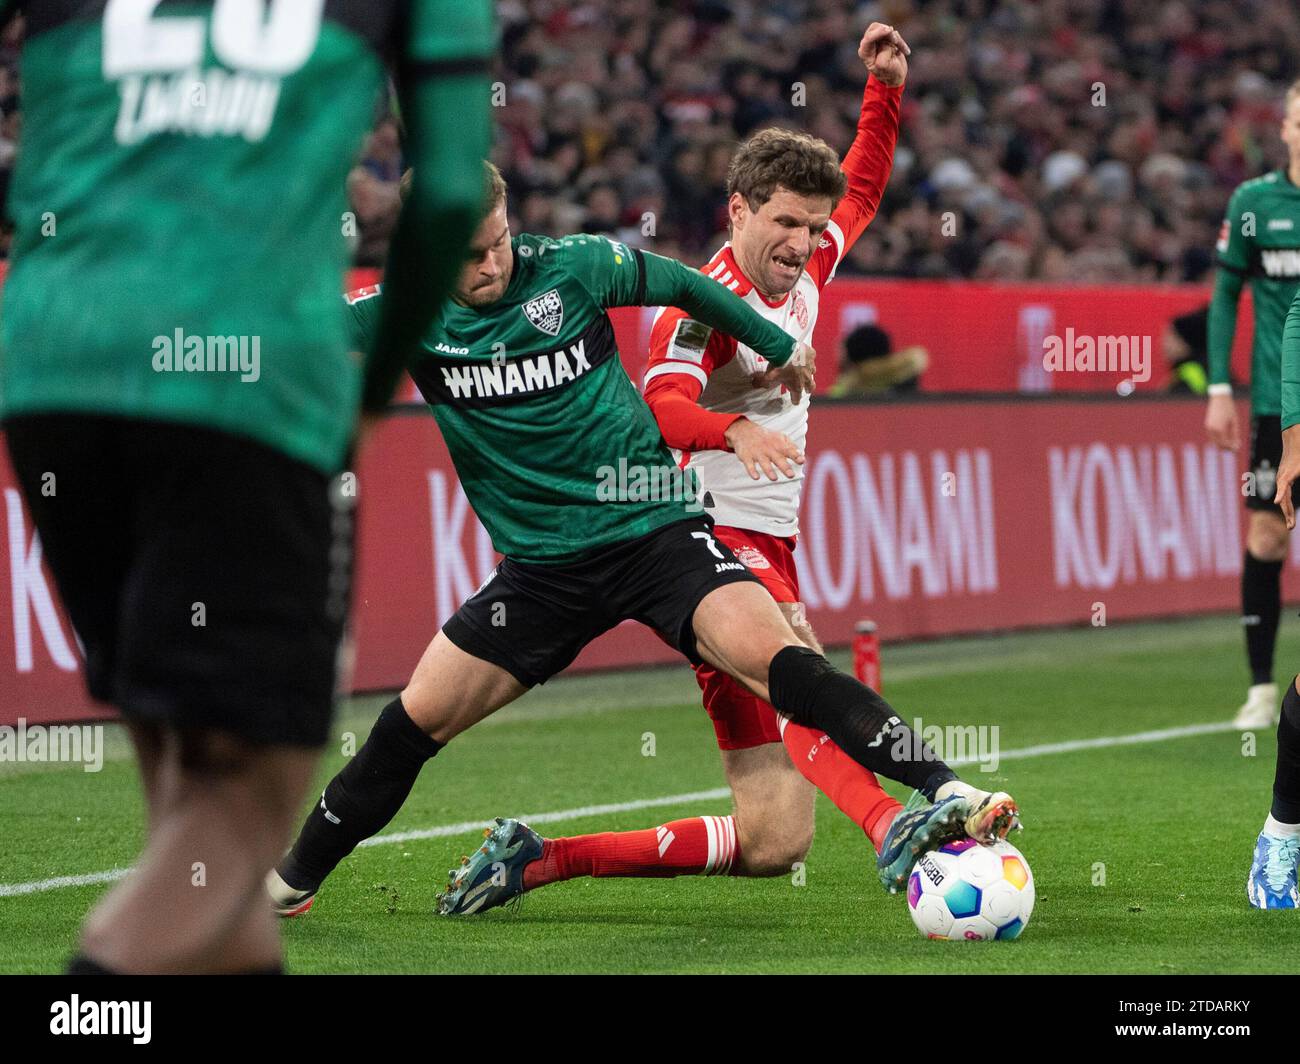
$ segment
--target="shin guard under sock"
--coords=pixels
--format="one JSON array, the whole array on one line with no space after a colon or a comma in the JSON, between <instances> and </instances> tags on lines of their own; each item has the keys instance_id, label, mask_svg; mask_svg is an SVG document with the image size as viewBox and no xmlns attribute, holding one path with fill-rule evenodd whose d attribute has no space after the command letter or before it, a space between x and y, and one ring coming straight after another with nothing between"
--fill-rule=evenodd
<instances>
[{"instance_id":1,"label":"shin guard under sock","mask_svg":"<svg viewBox=\"0 0 1300 1064\"><path fill-rule=\"evenodd\" d=\"M1274 656L1281 609L1281 577L1283 561L1260 561L1248 551L1244 554L1241 585L1242 621L1245 631L1248 661L1252 677L1252 684L1272 684Z\"/></svg>"},{"instance_id":2,"label":"shin guard under sock","mask_svg":"<svg viewBox=\"0 0 1300 1064\"><path fill-rule=\"evenodd\" d=\"M769 667L769 700L778 712L796 723L825 732L848 756L870 771L918 789L933 802L937 788L957 775L905 724L879 694L833 667L822 655L805 646L787 646L775 655Z\"/></svg>"},{"instance_id":3,"label":"shin guard under sock","mask_svg":"<svg viewBox=\"0 0 1300 1064\"><path fill-rule=\"evenodd\" d=\"M425 762L434 756L444 745L430 738L411 720L398 697L384 708L365 743L351 760L327 785L323 794L307 818L292 849L277 869L287 884L297 890L314 890L358 843L381 830L401 808Z\"/></svg>"}]
</instances>

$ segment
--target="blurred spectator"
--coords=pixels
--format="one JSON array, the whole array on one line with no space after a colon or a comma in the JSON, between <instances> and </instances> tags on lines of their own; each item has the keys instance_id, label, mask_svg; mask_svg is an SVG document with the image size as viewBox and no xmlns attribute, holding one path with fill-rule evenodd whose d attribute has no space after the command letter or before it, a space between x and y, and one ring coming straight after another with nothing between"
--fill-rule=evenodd
<instances>
[{"instance_id":1,"label":"blurred spectator","mask_svg":"<svg viewBox=\"0 0 1300 1064\"><path fill-rule=\"evenodd\" d=\"M1162 351L1170 369L1170 381L1167 390L1171 393L1203 396L1207 394L1208 303L1203 307L1173 319L1166 328L1162 341Z\"/></svg>"},{"instance_id":2,"label":"blurred spectator","mask_svg":"<svg viewBox=\"0 0 1300 1064\"><path fill-rule=\"evenodd\" d=\"M928 366L928 353L924 347L912 346L894 352L889 334L876 325L869 324L856 327L842 340L842 355L839 374L829 393L832 398L840 398L906 394L917 390L921 375Z\"/></svg>"},{"instance_id":3,"label":"blurred spectator","mask_svg":"<svg viewBox=\"0 0 1300 1064\"><path fill-rule=\"evenodd\" d=\"M395 183L400 180L403 170L400 134L396 120L386 116L378 124L367 139L362 155L360 165L379 182L387 184Z\"/></svg>"},{"instance_id":4,"label":"blurred spectator","mask_svg":"<svg viewBox=\"0 0 1300 1064\"><path fill-rule=\"evenodd\" d=\"M634 0L498 0L501 41L496 74L503 87L494 157L512 186L512 220L516 228L553 235L586 228L696 261L704 261L725 237L724 174L735 142L767 123L807 129L843 152L852 140L864 76L855 48L866 23L876 18L896 25L914 48L894 172L879 215L840 267L840 274L1129 283L1202 281L1229 194L1239 182L1282 163L1278 132L1284 88L1300 74L1300 23L1293 0L790 0L681 0L653 6ZM368 262L381 261L402 163L396 125L384 116L357 161L367 179L350 182L355 214L366 219L357 252ZM17 27L0 39L0 187L7 179L18 124Z\"/></svg>"},{"instance_id":5,"label":"blurred spectator","mask_svg":"<svg viewBox=\"0 0 1300 1064\"><path fill-rule=\"evenodd\" d=\"M347 191L352 212L355 217L355 231L352 237L353 260L355 265L363 267L383 267L387 248L400 208L399 177L391 182L380 180L365 165L358 165L348 174Z\"/></svg>"},{"instance_id":6,"label":"blurred spectator","mask_svg":"<svg viewBox=\"0 0 1300 1064\"><path fill-rule=\"evenodd\" d=\"M808 129L843 151L852 138L864 76L854 50L864 26L875 17L897 25L914 49L895 171L880 214L840 268L843 274L1099 283L1203 280L1227 199L1235 183L1280 162L1280 98L1300 58L1300 26L1291 0L926 0L796 0L775 6L759 0L683 0L653 7L629 0L505 0L498 8L504 33L499 67L508 102L495 157L522 200L535 195L529 218L558 234L568 222L702 261L726 238L722 192L726 161L737 141L768 122ZM643 236L646 209L655 221Z\"/></svg>"}]
</instances>

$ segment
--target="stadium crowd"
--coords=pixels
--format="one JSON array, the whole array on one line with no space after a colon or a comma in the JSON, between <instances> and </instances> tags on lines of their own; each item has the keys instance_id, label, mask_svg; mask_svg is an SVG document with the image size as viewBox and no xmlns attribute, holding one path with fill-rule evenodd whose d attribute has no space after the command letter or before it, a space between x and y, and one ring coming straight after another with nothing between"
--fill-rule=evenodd
<instances>
[{"instance_id":1,"label":"stadium crowd","mask_svg":"<svg viewBox=\"0 0 1300 1064\"><path fill-rule=\"evenodd\" d=\"M875 18L896 25L914 49L895 169L882 211L840 270L844 274L1081 282L1196 281L1206 276L1227 197L1237 182L1280 164L1285 157L1277 135L1284 89L1300 72L1300 23L1292 0L893 0L858 4L848 0L501 0L496 160L512 186L515 229L540 233L601 232L690 261L704 260L724 237L724 176L735 142L767 123L807 129L843 151L852 139L864 73L854 51L863 26ZM397 124L381 115L349 182L357 265L380 266L398 207L401 150ZM15 30L9 31L0 54L0 192L6 184L21 116Z\"/></svg>"}]
</instances>

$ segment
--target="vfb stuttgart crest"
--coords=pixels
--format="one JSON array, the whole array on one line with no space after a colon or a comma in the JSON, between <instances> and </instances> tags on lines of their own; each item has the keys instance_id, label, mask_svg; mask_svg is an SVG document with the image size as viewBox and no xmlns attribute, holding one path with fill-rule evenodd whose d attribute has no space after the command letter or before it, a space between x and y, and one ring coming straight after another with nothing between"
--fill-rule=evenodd
<instances>
[{"instance_id":1,"label":"vfb stuttgart crest","mask_svg":"<svg viewBox=\"0 0 1300 1064\"><path fill-rule=\"evenodd\" d=\"M553 289L523 304L522 310L531 324L541 331L553 337L558 335L563 321L564 308L557 290Z\"/></svg>"}]
</instances>

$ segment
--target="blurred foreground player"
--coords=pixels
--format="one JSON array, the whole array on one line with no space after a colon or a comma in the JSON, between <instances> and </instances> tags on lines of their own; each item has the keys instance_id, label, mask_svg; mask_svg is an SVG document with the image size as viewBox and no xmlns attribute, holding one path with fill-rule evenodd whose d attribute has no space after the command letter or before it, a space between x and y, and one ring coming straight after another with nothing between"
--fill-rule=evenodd
<instances>
[{"instance_id":1,"label":"blurred foreground player","mask_svg":"<svg viewBox=\"0 0 1300 1064\"><path fill-rule=\"evenodd\" d=\"M337 649L347 610L352 515L331 503L331 480L342 467L360 410L383 407L409 351L453 281L483 202L481 157L489 138L487 64L494 42L489 0L357 0L171 4L34 0L13 5L25 15L23 143L9 207L18 227L4 300L0 378L6 443L59 591L83 648L91 696L120 707L138 755L148 819L148 843L134 871L89 914L72 973L243 973L279 971L282 947L260 885L285 843L330 725ZM420 173L392 248L390 297L367 368L351 353L339 292L346 263L344 181L385 85L385 58L393 58L410 151Z\"/></svg>"},{"instance_id":2,"label":"blurred foreground player","mask_svg":"<svg viewBox=\"0 0 1300 1064\"><path fill-rule=\"evenodd\" d=\"M1250 517L1241 586L1242 614L1251 684L1233 723L1243 729L1272 726L1278 706L1278 690L1272 674L1281 603L1281 578L1290 536L1274 499L1275 478L1282 451L1279 388L1280 344L1288 309L1300 286L1300 81L1287 92L1281 136L1288 150L1288 166L1242 184L1231 197L1218 244L1218 268L1209 317L1209 396L1205 425L1210 440L1219 446L1236 451L1241 441L1229 372L1240 290L1250 283L1255 313L1250 386L1251 418L1249 464L1255 490L1245 496Z\"/></svg>"},{"instance_id":3,"label":"blurred foreground player","mask_svg":"<svg viewBox=\"0 0 1300 1064\"><path fill-rule=\"evenodd\" d=\"M614 306L679 305L710 327L733 335L777 366L811 356L811 350L697 269L600 237L510 237L504 182L497 176L491 211L480 226L454 296L437 315L410 373L433 411L468 499L504 560L431 641L406 688L383 711L357 755L330 781L291 850L267 879L268 893L283 916L306 912L325 878L358 843L382 829L402 806L424 764L459 734L565 668L592 639L629 618L652 629L690 661L724 670L794 720L832 736L846 754L920 790L927 798L900 826L896 866L910 868L918 848L960 835L972 811L964 795L933 799L955 774L896 717L886 702L798 640L770 596L718 537L661 437L658 425L622 367L607 309ZM526 830L508 820L489 833L487 881L461 877L439 901L442 913L482 911L521 893L523 868L534 856ZM683 826L667 875L727 870L737 849L726 818L696 818ZM352 300L352 310L363 333L387 291ZM617 469L656 490L604 489Z\"/></svg>"},{"instance_id":4,"label":"blurred foreground player","mask_svg":"<svg viewBox=\"0 0 1300 1064\"><path fill-rule=\"evenodd\" d=\"M1300 896L1297 892L1297 865L1300 861L1300 693L1298 676L1288 687L1282 701L1277 731L1278 748L1271 808L1257 842L1247 887L1250 904L1261 909L1300 909ZM1283 450L1278 474L1275 501L1280 508L1288 531L1295 528L1294 484L1300 477L1300 294L1296 295L1288 314L1281 343L1281 422Z\"/></svg>"}]
</instances>

